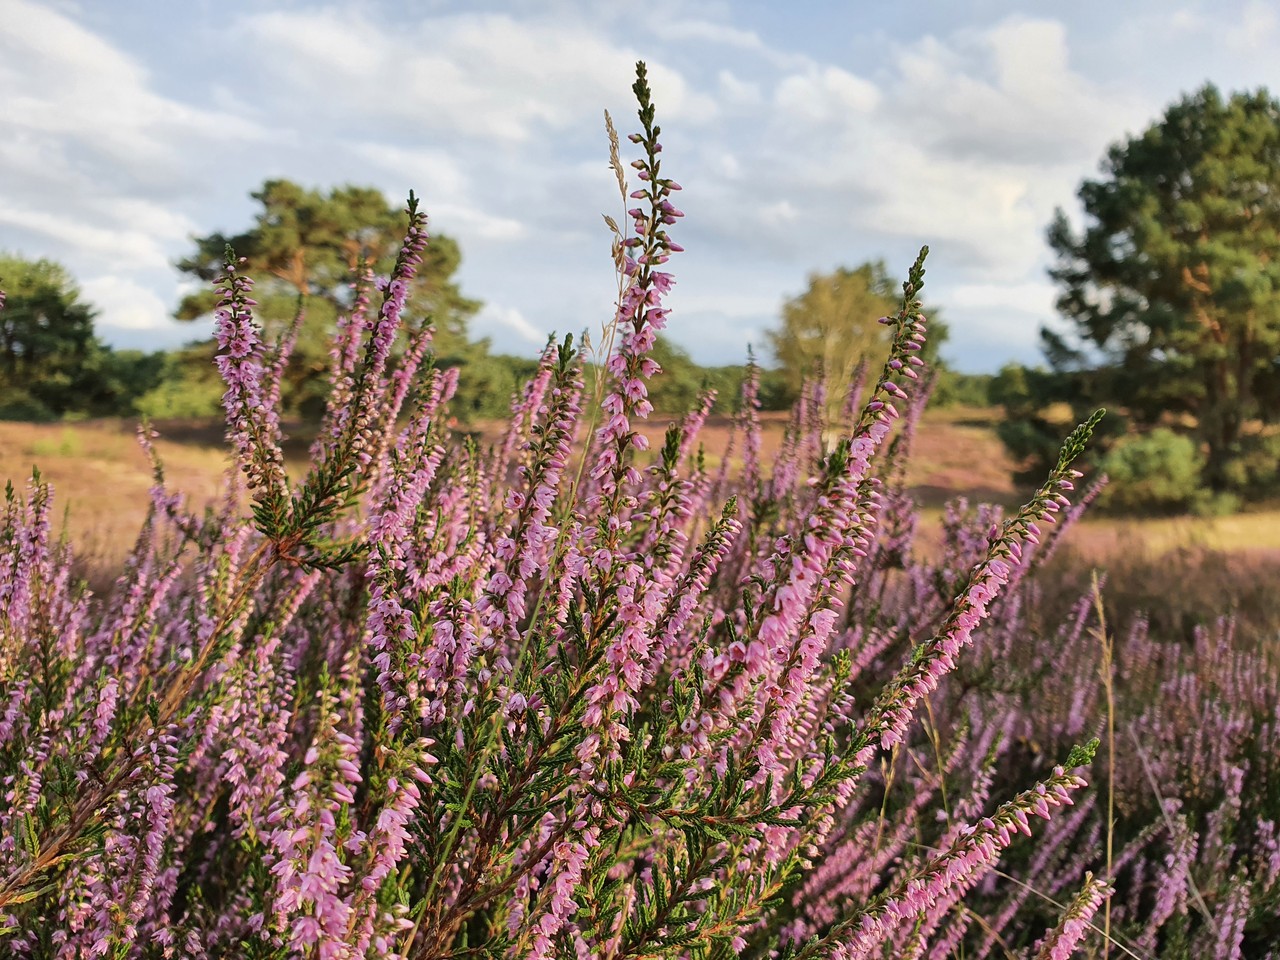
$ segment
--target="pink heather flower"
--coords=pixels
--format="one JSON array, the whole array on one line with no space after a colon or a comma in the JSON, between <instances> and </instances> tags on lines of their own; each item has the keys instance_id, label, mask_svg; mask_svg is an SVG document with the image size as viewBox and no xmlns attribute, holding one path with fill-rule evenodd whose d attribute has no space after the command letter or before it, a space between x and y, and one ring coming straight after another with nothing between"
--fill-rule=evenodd
<instances>
[{"instance_id":1,"label":"pink heather flower","mask_svg":"<svg viewBox=\"0 0 1280 960\"><path fill-rule=\"evenodd\" d=\"M868 531L875 522L876 501L863 491L873 456L887 434L888 425L898 414L891 409L864 423L848 444L841 473L833 474L817 487L817 496L797 544L773 560L787 571L785 580L774 591L772 612L765 615L758 632L761 648L756 655L770 699L769 733L757 746L761 778L782 770L786 742L793 728L800 705L820 665L838 618L835 606L842 603L841 596L853 579L855 560L869 543ZM892 382L882 378L879 389Z\"/></svg>"},{"instance_id":2,"label":"pink heather flower","mask_svg":"<svg viewBox=\"0 0 1280 960\"><path fill-rule=\"evenodd\" d=\"M367 264L363 264L351 286L354 294L351 312L338 318L337 329L330 351L329 391L323 423L310 450L312 460L318 464L325 462L332 452L332 445L346 435L353 411L355 397L359 351L366 328L366 321L371 292L374 287L374 274Z\"/></svg>"},{"instance_id":3,"label":"pink heather flower","mask_svg":"<svg viewBox=\"0 0 1280 960\"><path fill-rule=\"evenodd\" d=\"M1093 877L1092 873L1086 873L1084 886L1074 899L1056 927L1047 934L1035 947L1035 960L1068 960L1090 927L1090 921L1100 906L1113 892L1107 883Z\"/></svg>"},{"instance_id":4,"label":"pink heather flower","mask_svg":"<svg viewBox=\"0 0 1280 960\"><path fill-rule=\"evenodd\" d=\"M107 678L100 689L94 717L94 730L93 743L96 747L105 741L115 714L119 689L119 682L115 675Z\"/></svg>"},{"instance_id":5,"label":"pink heather flower","mask_svg":"<svg viewBox=\"0 0 1280 960\"><path fill-rule=\"evenodd\" d=\"M1197 837L1184 818L1176 813L1178 800L1165 800L1166 817L1172 828L1172 834L1157 883L1155 900L1145 919L1145 928L1138 942L1146 949L1154 948L1159 929L1179 908L1187 897L1188 881L1198 848Z\"/></svg>"},{"instance_id":6,"label":"pink heather flower","mask_svg":"<svg viewBox=\"0 0 1280 960\"><path fill-rule=\"evenodd\" d=\"M368 831L359 854L362 865L360 882L361 892L355 902L355 912L363 917L361 929L371 929L377 908L376 896L380 888L404 858L410 844L408 825L422 799L420 785L427 786L432 782L426 768L438 761L430 752L433 741L427 738L420 738L389 759L390 771L378 792L383 801L374 823Z\"/></svg>"},{"instance_id":7,"label":"pink heather flower","mask_svg":"<svg viewBox=\"0 0 1280 960\"><path fill-rule=\"evenodd\" d=\"M289 931L291 945L296 949L311 947L329 953L344 944L351 916L351 903L342 890L353 875L342 851L363 841L363 834L339 824L354 801L352 788L362 780L357 762L360 747L348 734L336 728L339 720L331 694L322 691L320 728L304 756L304 768L288 789L280 792L267 821L275 826L268 838L275 857L269 872L277 878L274 909L278 926Z\"/></svg>"},{"instance_id":8,"label":"pink heather flower","mask_svg":"<svg viewBox=\"0 0 1280 960\"><path fill-rule=\"evenodd\" d=\"M1250 908L1250 884L1239 878L1234 878L1221 906L1215 916L1215 924L1217 931L1213 960L1243 960L1242 946Z\"/></svg>"},{"instance_id":9,"label":"pink heather flower","mask_svg":"<svg viewBox=\"0 0 1280 960\"><path fill-rule=\"evenodd\" d=\"M673 249L664 229L653 229L659 223L671 223L682 214L667 201L672 183L658 176L660 144L646 120L646 131L637 142L645 145L648 158L632 162L640 178L652 185L631 195L636 199L649 200L648 206L637 206L628 211L635 235L624 242L629 249L640 251L627 259L625 275L628 281L617 306L614 322L622 337L616 351L605 364L614 379L613 389L602 405L609 418L596 432L596 445L605 455L599 456L591 475L601 497L616 497L620 484L632 481L622 453L630 447L642 447L643 442L631 428L631 417L644 418L652 411L644 381L659 371L658 364L646 356L654 346L656 331L665 327L668 311L662 307L662 298L673 288L674 276L652 268Z\"/></svg>"},{"instance_id":10,"label":"pink heather flower","mask_svg":"<svg viewBox=\"0 0 1280 960\"><path fill-rule=\"evenodd\" d=\"M248 296L254 281L238 273L238 263L228 262L216 283L221 298L215 312L215 332L219 353L215 362L227 387L223 400L228 426L228 438L236 450L239 463L247 478L250 489L262 489L265 497L288 497L288 484L284 471L278 424L274 408L269 413L268 393L263 386L268 374L264 367L260 335L249 308L257 303Z\"/></svg>"},{"instance_id":11,"label":"pink heather flower","mask_svg":"<svg viewBox=\"0 0 1280 960\"><path fill-rule=\"evenodd\" d=\"M542 960L553 955L554 939L562 931L579 907L572 895L582 876L589 854L589 849L597 843L596 831L592 828L583 833L582 840L562 840L554 845L550 879L549 894L545 896L545 909L532 923L534 933L531 947L525 956L530 960Z\"/></svg>"},{"instance_id":12,"label":"pink heather flower","mask_svg":"<svg viewBox=\"0 0 1280 960\"><path fill-rule=\"evenodd\" d=\"M519 470L523 488L509 490L506 507L517 513L509 529L500 532L495 551L501 563L496 565L476 606L482 626L494 637L485 644L501 641L502 652L514 657L518 643L517 627L528 611L528 589L537 572L544 567L560 532L549 520L568 465L576 423L581 411L582 371L578 356L564 356L554 369L548 368L548 379L539 392L545 400L540 409L529 412L532 422L538 425L537 439L528 441L530 462Z\"/></svg>"},{"instance_id":13,"label":"pink heather flower","mask_svg":"<svg viewBox=\"0 0 1280 960\"><path fill-rule=\"evenodd\" d=\"M1019 541L1031 542L1035 531L1035 519L1049 516L1056 507L1054 490L1060 478L1075 473L1065 469L1052 475L1022 510L992 537L986 552L970 576L967 586L957 598L941 631L922 645L916 655L885 687L863 723L867 741L856 757L856 765L866 766L879 747L888 748L901 741L921 699L936 689L942 676L954 669L959 652L971 643L974 631L988 616L990 607L1002 587L1026 561L1019 547Z\"/></svg>"},{"instance_id":14,"label":"pink heather flower","mask_svg":"<svg viewBox=\"0 0 1280 960\"><path fill-rule=\"evenodd\" d=\"M933 857L911 878L901 881L862 910L837 924L831 935L838 947L834 955L850 960L862 960L890 938L901 925L934 905L946 892L968 890L1019 832L1029 834L1028 813L1048 817L1048 807L1071 803L1070 792L1084 786L1083 780L1056 767L1048 779L1003 805L990 817L958 831L957 838L948 850Z\"/></svg>"}]
</instances>

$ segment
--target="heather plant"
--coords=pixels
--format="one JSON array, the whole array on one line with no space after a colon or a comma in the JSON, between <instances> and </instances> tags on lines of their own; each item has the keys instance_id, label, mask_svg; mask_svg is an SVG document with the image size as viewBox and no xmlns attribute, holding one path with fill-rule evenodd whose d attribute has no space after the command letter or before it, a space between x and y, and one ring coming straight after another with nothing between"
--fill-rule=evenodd
<instances>
[{"instance_id":1,"label":"heather plant","mask_svg":"<svg viewBox=\"0 0 1280 960\"><path fill-rule=\"evenodd\" d=\"M634 426L649 414L655 337L665 327L680 185L666 174L644 66L637 67L633 175L611 135L611 164L630 207L613 228L618 310L597 345L606 374L588 391L585 345L571 338L549 342L492 449L451 434L449 411L458 373L433 368L429 326L408 322L405 296L430 238L412 193L403 246L388 276L360 273L332 346L326 414L305 476L289 476L281 452L280 395L293 335L263 343L244 266L229 250L218 285L217 342L232 469L223 502L199 512L167 487L146 426L139 433L156 473L147 520L113 590L96 597L72 579L71 546L51 537L51 491L39 478L7 496L0 552L0 948L13 957L913 957L1000 952L1064 958L1083 942L1098 950L1097 911L1113 890L1130 898L1117 918L1137 955L1214 936L1218 956L1237 956L1276 894L1275 794L1252 790L1277 726L1263 708L1276 672L1253 677L1224 640L1199 654L1233 698L1217 711L1191 688L1125 720L1162 790L1151 825L1125 837L1114 865L1101 861L1096 795L1080 794L1100 715L1084 610L1055 628L1034 622L1034 574L1080 507L1067 500L1094 418L1072 433L1042 487L1012 516L952 509L942 559L920 562L910 549L917 518L902 471L928 390L921 375L923 250L905 282L884 368L855 377L835 422L821 382L806 384L775 462L761 456L758 372L747 370L730 458L712 470L697 441L715 396L707 394L654 452ZM1211 825L1207 806L1217 794L1175 790L1169 780L1200 770L1190 749L1167 759L1168 746L1196 724L1235 734L1214 758L1228 799ZM1181 678L1192 666L1142 640L1140 629L1120 651ZM1115 782L1122 809L1152 806L1142 783ZM1207 927L1188 912L1190 879L1214 920ZM1051 820L1038 845L1019 841L1039 818ZM1039 708L1027 709L1033 681L1044 686Z\"/></svg>"},{"instance_id":2,"label":"heather plant","mask_svg":"<svg viewBox=\"0 0 1280 960\"><path fill-rule=\"evenodd\" d=\"M1030 944L1031 931L1069 918L1072 910L1093 912L1100 882L1115 889L1105 908L1112 954L1145 957L1273 957L1280 942L1280 849L1275 838L1280 806L1277 727L1280 671L1273 648L1258 643L1259 633L1242 639L1230 618L1154 637L1142 615L1111 627L1104 616L1103 591L1077 582L1075 598L1065 610L1046 593L1069 593L1070 583L1041 584L1033 569L1000 595L978 646L947 675L906 742L867 772L861 814L851 813L849 830L862 829L885 861L937 847L949 823L976 799L1044 770L1068 745L1094 735L1102 740L1091 793L1067 815L1053 818L1036 843L1010 847L998 872L989 874L955 908L966 956L1000 956ZM871 601L855 618L880 635L910 635L952 576L958 560L981 552L1000 511L956 503L947 515L942 557L897 567L898 550L873 565ZM807 898L857 891L841 884L874 884L874 866L858 861L804 891ZM884 641L863 670L869 690L897 666L901 642ZM1033 560L1032 568L1051 562L1057 537ZM1105 949L1099 930L1092 943L1099 954Z\"/></svg>"}]
</instances>

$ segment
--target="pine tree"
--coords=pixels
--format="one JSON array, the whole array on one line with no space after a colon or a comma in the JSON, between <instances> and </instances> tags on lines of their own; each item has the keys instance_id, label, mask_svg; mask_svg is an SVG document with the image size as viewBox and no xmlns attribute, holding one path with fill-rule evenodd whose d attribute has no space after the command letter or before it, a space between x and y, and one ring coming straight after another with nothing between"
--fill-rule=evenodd
<instances>
[{"instance_id":1,"label":"pine tree","mask_svg":"<svg viewBox=\"0 0 1280 960\"><path fill-rule=\"evenodd\" d=\"M1280 104L1264 90L1224 97L1211 84L1173 104L1155 125L1109 149L1099 179L1085 181L1078 192L1088 223L1078 235L1059 209L1047 237L1059 260L1050 273L1063 289L1057 306L1072 325L1069 336L1044 331L1046 354L1055 370L1074 377L1085 394L1080 403L1118 405L1143 429L1184 416L1206 456L1204 482L1215 491L1245 491L1260 484L1256 466L1265 459L1274 478L1274 458L1256 456L1267 441L1265 426L1280 416Z\"/></svg>"},{"instance_id":2,"label":"pine tree","mask_svg":"<svg viewBox=\"0 0 1280 960\"><path fill-rule=\"evenodd\" d=\"M290 407L305 409L323 395L328 345L336 320L351 305L352 280L363 261L377 274L389 273L405 229L404 214L374 188L347 185L323 193L285 180L270 180L251 196L262 205L251 228L234 235L215 233L195 239L196 251L178 263L178 268L203 282L202 288L184 298L177 311L178 320L208 318L217 300L212 283L222 270L227 245L247 260L245 271L256 279L257 312L270 335L283 332L297 311L300 296L304 297L305 318L287 377ZM456 242L444 235L434 235L423 253L424 261L412 284L406 306L409 315L435 324L434 351L443 363L469 359L474 347L467 339L467 321L481 305L463 296L453 278L462 257Z\"/></svg>"}]
</instances>

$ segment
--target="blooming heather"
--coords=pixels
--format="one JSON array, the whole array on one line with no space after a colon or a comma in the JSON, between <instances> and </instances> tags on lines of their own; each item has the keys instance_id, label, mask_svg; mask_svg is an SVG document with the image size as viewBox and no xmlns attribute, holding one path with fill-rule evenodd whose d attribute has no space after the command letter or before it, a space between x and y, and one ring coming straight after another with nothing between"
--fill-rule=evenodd
<instances>
[{"instance_id":1,"label":"blooming heather","mask_svg":"<svg viewBox=\"0 0 1280 960\"><path fill-rule=\"evenodd\" d=\"M1113 891L1102 881L1087 874L1084 887L1074 899L1058 925L1038 944L1035 954L1036 960L1067 960L1072 954L1089 927L1091 919L1101 905Z\"/></svg>"},{"instance_id":2,"label":"blooming heather","mask_svg":"<svg viewBox=\"0 0 1280 960\"><path fill-rule=\"evenodd\" d=\"M215 335L219 351L215 363L227 386L223 399L228 425L227 435L247 476L250 490L261 488L263 501L276 505L286 495L287 483L284 472L278 421L279 393L264 363L262 342L250 312L256 302L249 297L254 282L238 270L244 259L237 260L229 251L215 290L222 296L215 311ZM287 351L287 342L280 352L281 359L273 366L282 367Z\"/></svg>"},{"instance_id":3,"label":"blooming heather","mask_svg":"<svg viewBox=\"0 0 1280 960\"><path fill-rule=\"evenodd\" d=\"M389 277L357 270L352 309L335 330L328 405L304 473L283 471L278 386L291 341L264 346L242 264L230 255L220 282L217 342L232 470L223 499L204 514L167 486L149 429L139 435L155 477L146 524L113 587L98 596L77 582L72 548L51 534L55 494L39 475L7 493L0 521L0 955L16 957L503 958L914 957L1059 956L1100 943L1086 921L1107 889L1116 944L1179 956L1261 956L1273 946L1280 877L1277 664L1234 640L1230 620L1202 628L1191 644L1165 644L1138 622L1117 635L1117 748L1133 752L1103 784L1116 795L1115 858L1103 861L1104 809L1076 770L1101 724L1096 599L1081 587L1061 611L1044 600L1044 560L1075 516L1073 464L1095 420L1071 436L1046 484L1005 522L998 508L948 507L939 552L915 549L919 518L902 469L928 394L922 253L905 282L886 365L866 372L835 417L820 379L809 382L777 454L767 455L756 372L748 372L735 420L735 452L716 464L698 448L717 398L707 393L652 452L645 437L655 337L669 322L680 185L669 177L644 65L639 66L634 165L613 156L627 227L612 225L620 296L597 364L572 337L550 343L492 448L454 432L450 405L460 372L435 368L429 324L409 314L405 292L429 241L425 215L410 195L403 248ZM1019 839L1034 817L1048 818L1030 844Z\"/></svg>"}]
</instances>

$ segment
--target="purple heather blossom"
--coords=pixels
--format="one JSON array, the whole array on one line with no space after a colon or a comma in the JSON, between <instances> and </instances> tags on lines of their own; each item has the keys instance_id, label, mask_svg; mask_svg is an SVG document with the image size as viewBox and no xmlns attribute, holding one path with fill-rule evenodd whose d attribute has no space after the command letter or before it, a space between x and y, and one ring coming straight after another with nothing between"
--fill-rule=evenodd
<instances>
[{"instance_id":1,"label":"purple heather blossom","mask_svg":"<svg viewBox=\"0 0 1280 960\"><path fill-rule=\"evenodd\" d=\"M553 955L554 939L564 928L580 905L573 898L574 891L582 877L590 849L597 841L595 830L588 830L581 840L563 839L554 845L547 900L544 911L532 921L532 943L525 957L529 960L540 960Z\"/></svg>"},{"instance_id":2,"label":"purple heather blossom","mask_svg":"<svg viewBox=\"0 0 1280 960\"><path fill-rule=\"evenodd\" d=\"M1072 803L1070 792L1084 786L1084 781L1058 767L1047 780L1003 805L992 816L960 830L954 843L944 852L930 859L919 873L874 900L872 905L839 924L830 936L836 946L832 955L843 960L856 960L868 956L902 924L933 905L943 894L956 888L967 889L990 866L1018 831L1030 835L1028 817L1034 815L1049 819L1051 807Z\"/></svg>"},{"instance_id":3,"label":"purple heather blossom","mask_svg":"<svg viewBox=\"0 0 1280 960\"><path fill-rule=\"evenodd\" d=\"M259 332L249 309L257 303L249 297L254 281L238 271L242 261L228 261L216 283L220 299L214 313L216 340L219 352L215 362L227 387L223 400L228 426L228 438L236 450L241 469L245 472L250 489L261 489L266 497L287 496L287 481L284 471L278 423L275 418L275 407L268 402L272 391Z\"/></svg>"},{"instance_id":4,"label":"purple heather blossom","mask_svg":"<svg viewBox=\"0 0 1280 960\"><path fill-rule=\"evenodd\" d=\"M1084 887L1077 895L1056 927L1035 947L1035 960L1068 960L1090 927L1090 921L1097 910L1113 891L1103 880L1094 879L1090 873L1085 879Z\"/></svg>"}]
</instances>

